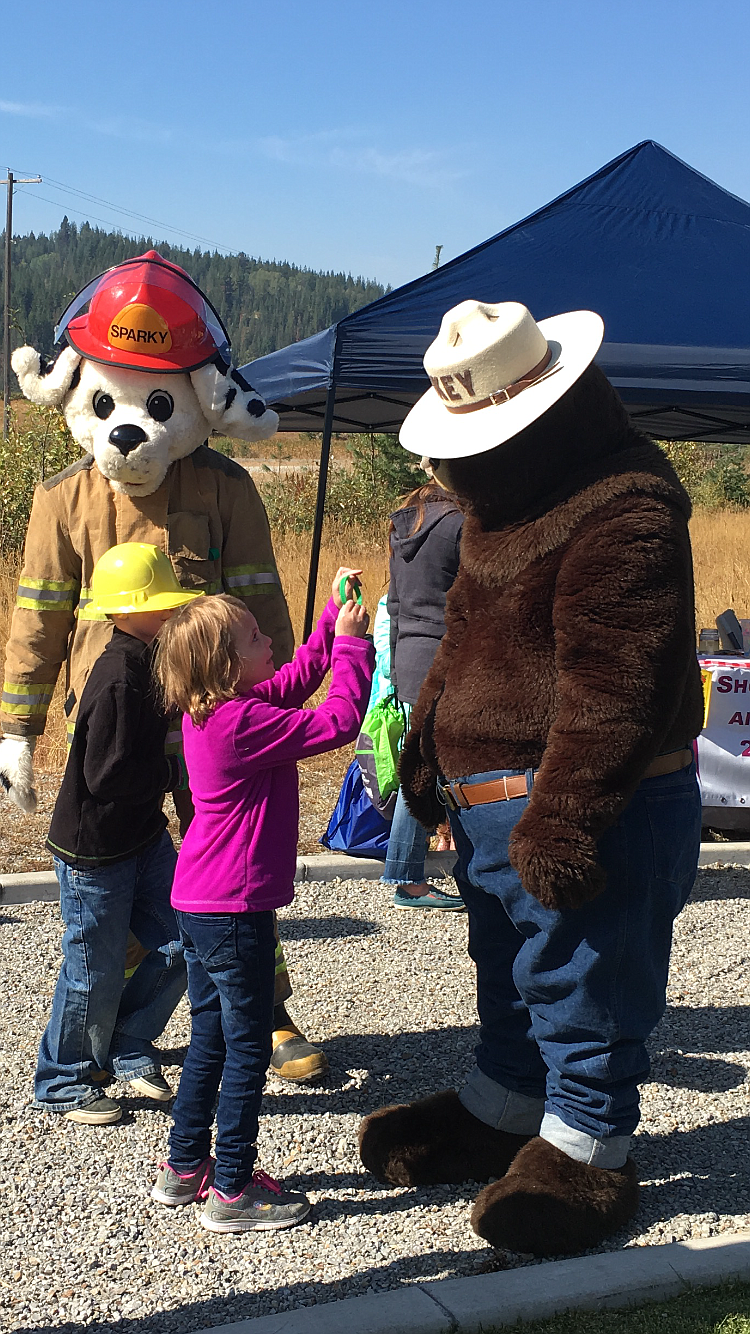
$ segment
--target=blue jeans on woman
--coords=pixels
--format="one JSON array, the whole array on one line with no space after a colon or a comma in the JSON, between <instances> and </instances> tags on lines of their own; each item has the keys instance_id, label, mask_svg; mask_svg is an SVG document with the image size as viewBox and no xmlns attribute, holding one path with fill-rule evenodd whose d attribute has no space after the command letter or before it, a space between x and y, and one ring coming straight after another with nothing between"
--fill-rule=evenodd
<instances>
[{"instance_id":1,"label":"blue jeans on woman","mask_svg":"<svg viewBox=\"0 0 750 1334\"><path fill-rule=\"evenodd\" d=\"M617 822L598 840L599 859L608 876L605 891L579 909L549 910L524 890L508 856L508 838L527 805L529 796L450 812L458 855L456 878L469 913L469 951L476 965L480 1035L476 1064L459 1096L469 1111L483 1122L518 1134L541 1135L571 1157L602 1167L617 1168L625 1162L631 1135L639 1121L639 1084L650 1071L645 1042L665 1010L673 921L686 902L694 881L700 843L701 805L694 764L682 770L643 781ZM502 770L473 775L461 781L470 783L517 775L516 771Z\"/></svg>"},{"instance_id":2,"label":"blue jeans on woman","mask_svg":"<svg viewBox=\"0 0 750 1334\"><path fill-rule=\"evenodd\" d=\"M268 911L225 914L192 913L178 910L177 915L186 959L192 1023L191 1038L174 1107L168 1159L171 1168L182 1174L193 1172L210 1154L211 1129L218 1092L214 1187L224 1195L235 1198L250 1181L255 1163L260 1105L272 1048L275 958L274 912Z\"/></svg>"},{"instance_id":3,"label":"blue jeans on woman","mask_svg":"<svg viewBox=\"0 0 750 1334\"><path fill-rule=\"evenodd\" d=\"M125 1081L160 1072L159 1061L151 1043L163 1030L185 990L186 974L175 914L169 901L177 855L166 830L159 839L133 858L85 870L73 868L58 858L53 859L60 888L61 914L66 927L62 942L63 962L54 995L51 1015L40 1045L35 1082L35 1106L63 1113L93 1103L102 1097L101 1087L92 1082L99 1071L106 1070ZM131 929L148 953L126 984L124 980L128 934Z\"/></svg>"},{"instance_id":4,"label":"blue jeans on woman","mask_svg":"<svg viewBox=\"0 0 750 1334\"><path fill-rule=\"evenodd\" d=\"M428 836L425 830L410 813L404 799L402 791L399 787L389 836L385 867L381 883L397 885L421 885L425 879L425 861L428 845Z\"/></svg>"}]
</instances>

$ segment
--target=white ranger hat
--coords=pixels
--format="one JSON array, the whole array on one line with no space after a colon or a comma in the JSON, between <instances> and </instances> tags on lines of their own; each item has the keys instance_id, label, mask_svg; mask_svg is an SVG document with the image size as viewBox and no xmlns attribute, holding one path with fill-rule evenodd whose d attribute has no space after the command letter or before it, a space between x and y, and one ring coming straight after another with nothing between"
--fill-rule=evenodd
<instances>
[{"instance_id":1,"label":"white ranger hat","mask_svg":"<svg viewBox=\"0 0 750 1334\"><path fill-rule=\"evenodd\" d=\"M444 314L438 335L425 354L424 365L432 386L411 409L401 428L399 439L404 448L418 455L447 459L464 457L488 451L512 438L544 413L570 388L592 361L603 339L604 325L599 314L585 310L550 317L537 324L526 307L516 302L489 304L467 299Z\"/></svg>"}]
</instances>

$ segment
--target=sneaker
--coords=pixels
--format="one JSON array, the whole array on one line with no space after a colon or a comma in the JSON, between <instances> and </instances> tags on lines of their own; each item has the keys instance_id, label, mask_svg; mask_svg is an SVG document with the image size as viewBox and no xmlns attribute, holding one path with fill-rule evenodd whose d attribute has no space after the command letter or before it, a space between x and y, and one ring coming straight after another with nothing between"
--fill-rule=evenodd
<instances>
[{"instance_id":1,"label":"sneaker","mask_svg":"<svg viewBox=\"0 0 750 1334\"><path fill-rule=\"evenodd\" d=\"M166 1160L159 1165L157 1180L151 1191L151 1198L156 1201L165 1205L174 1206L193 1202L197 1199L205 1199L213 1181L214 1169L214 1160L210 1156L192 1172L184 1174L177 1173Z\"/></svg>"},{"instance_id":2,"label":"sneaker","mask_svg":"<svg viewBox=\"0 0 750 1334\"><path fill-rule=\"evenodd\" d=\"M169 1102L174 1096L173 1091L161 1073L155 1073L136 1077L127 1082L128 1088L144 1096L160 1102Z\"/></svg>"},{"instance_id":3,"label":"sneaker","mask_svg":"<svg viewBox=\"0 0 750 1334\"><path fill-rule=\"evenodd\" d=\"M264 1172L256 1170L251 1180L241 1193L231 1199L225 1199L211 1186L200 1216L200 1222L206 1229L221 1233L236 1233L254 1230L264 1231L288 1228L304 1220L310 1212L311 1204L303 1194L284 1191L280 1185Z\"/></svg>"},{"instance_id":4,"label":"sneaker","mask_svg":"<svg viewBox=\"0 0 750 1334\"><path fill-rule=\"evenodd\" d=\"M72 1109L64 1114L65 1119L81 1124L94 1125L110 1124L119 1121L122 1116L122 1107L115 1101L107 1097L101 1097L94 1101Z\"/></svg>"},{"instance_id":5,"label":"sneaker","mask_svg":"<svg viewBox=\"0 0 750 1334\"><path fill-rule=\"evenodd\" d=\"M411 895L407 893L404 886L398 886L394 894L393 905L398 908L442 909L442 910L461 911L466 907L460 895L451 895L433 886L429 886L428 891L419 895Z\"/></svg>"}]
</instances>

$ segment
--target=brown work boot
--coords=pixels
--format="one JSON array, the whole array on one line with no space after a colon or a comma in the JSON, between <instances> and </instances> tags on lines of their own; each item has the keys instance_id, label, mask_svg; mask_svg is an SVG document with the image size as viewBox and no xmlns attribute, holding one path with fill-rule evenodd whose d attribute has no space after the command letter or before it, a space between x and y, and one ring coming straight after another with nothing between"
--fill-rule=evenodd
<instances>
[{"instance_id":1,"label":"brown work boot","mask_svg":"<svg viewBox=\"0 0 750 1334\"><path fill-rule=\"evenodd\" d=\"M301 1032L288 1015L284 1003L276 1006L274 1010L274 1030L272 1034L273 1048L270 1065L271 1071L281 1078L293 1082L318 1081L328 1070L329 1064L326 1056L322 1049L313 1045Z\"/></svg>"},{"instance_id":2,"label":"brown work boot","mask_svg":"<svg viewBox=\"0 0 750 1334\"><path fill-rule=\"evenodd\" d=\"M395 1105L378 1110L364 1119L359 1130L359 1149L363 1165L381 1181L397 1185L455 1184L471 1179L479 1181L502 1176L529 1137L494 1129L480 1121L465 1108L454 1090L447 1090L409 1104Z\"/></svg>"},{"instance_id":3,"label":"brown work boot","mask_svg":"<svg viewBox=\"0 0 750 1334\"><path fill-rule=\"evenodd\" d=\"M630 1157L621 1169L603 1169L577 1161L540 1137L534 1137L520 1151L502 1179L486 1187L476 1199L471 1216L473 1230L493 1247L543 1256L574 1254L595 1247L625 1224L638 1211L639 1189L635 1164Z\"/></svg>"}]
</instances>

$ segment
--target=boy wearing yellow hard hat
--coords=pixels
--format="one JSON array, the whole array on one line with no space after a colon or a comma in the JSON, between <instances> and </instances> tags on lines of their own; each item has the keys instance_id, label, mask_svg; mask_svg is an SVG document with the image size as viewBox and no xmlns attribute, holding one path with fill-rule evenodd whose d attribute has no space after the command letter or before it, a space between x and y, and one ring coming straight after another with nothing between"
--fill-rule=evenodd
<instances>
[{"instance_id":1,"label":"boy wearing yellow hard hat","mask_svg":"<svg viewBox=\"0 0 750 1334\"><path fill-rule=\"evenodd\" d=\"M102 1092L102 1072L108 1072L139 1094L165 1103L172 1095L151 1042L161 1033L186 987L186 971L170 895L176 857L161 804L165 793L184 784L184 770L178 757L164 755L168 722L153 685L150 647L162 623L178 608L201 594L182 590L167 557L153 544L130 542L111 548L97 562L92 576L93 610L114 622L112 638L92 668L81 697L73 739L47 842L54 858L64 924L63 961L53 1001L52 1012L40 1046L35 1082L35 1106L84 1124L106 1124L121 1119L121 1106ZM148 953L122 990L128 938L131 929Z\"/></svg>"}]
</instances>

